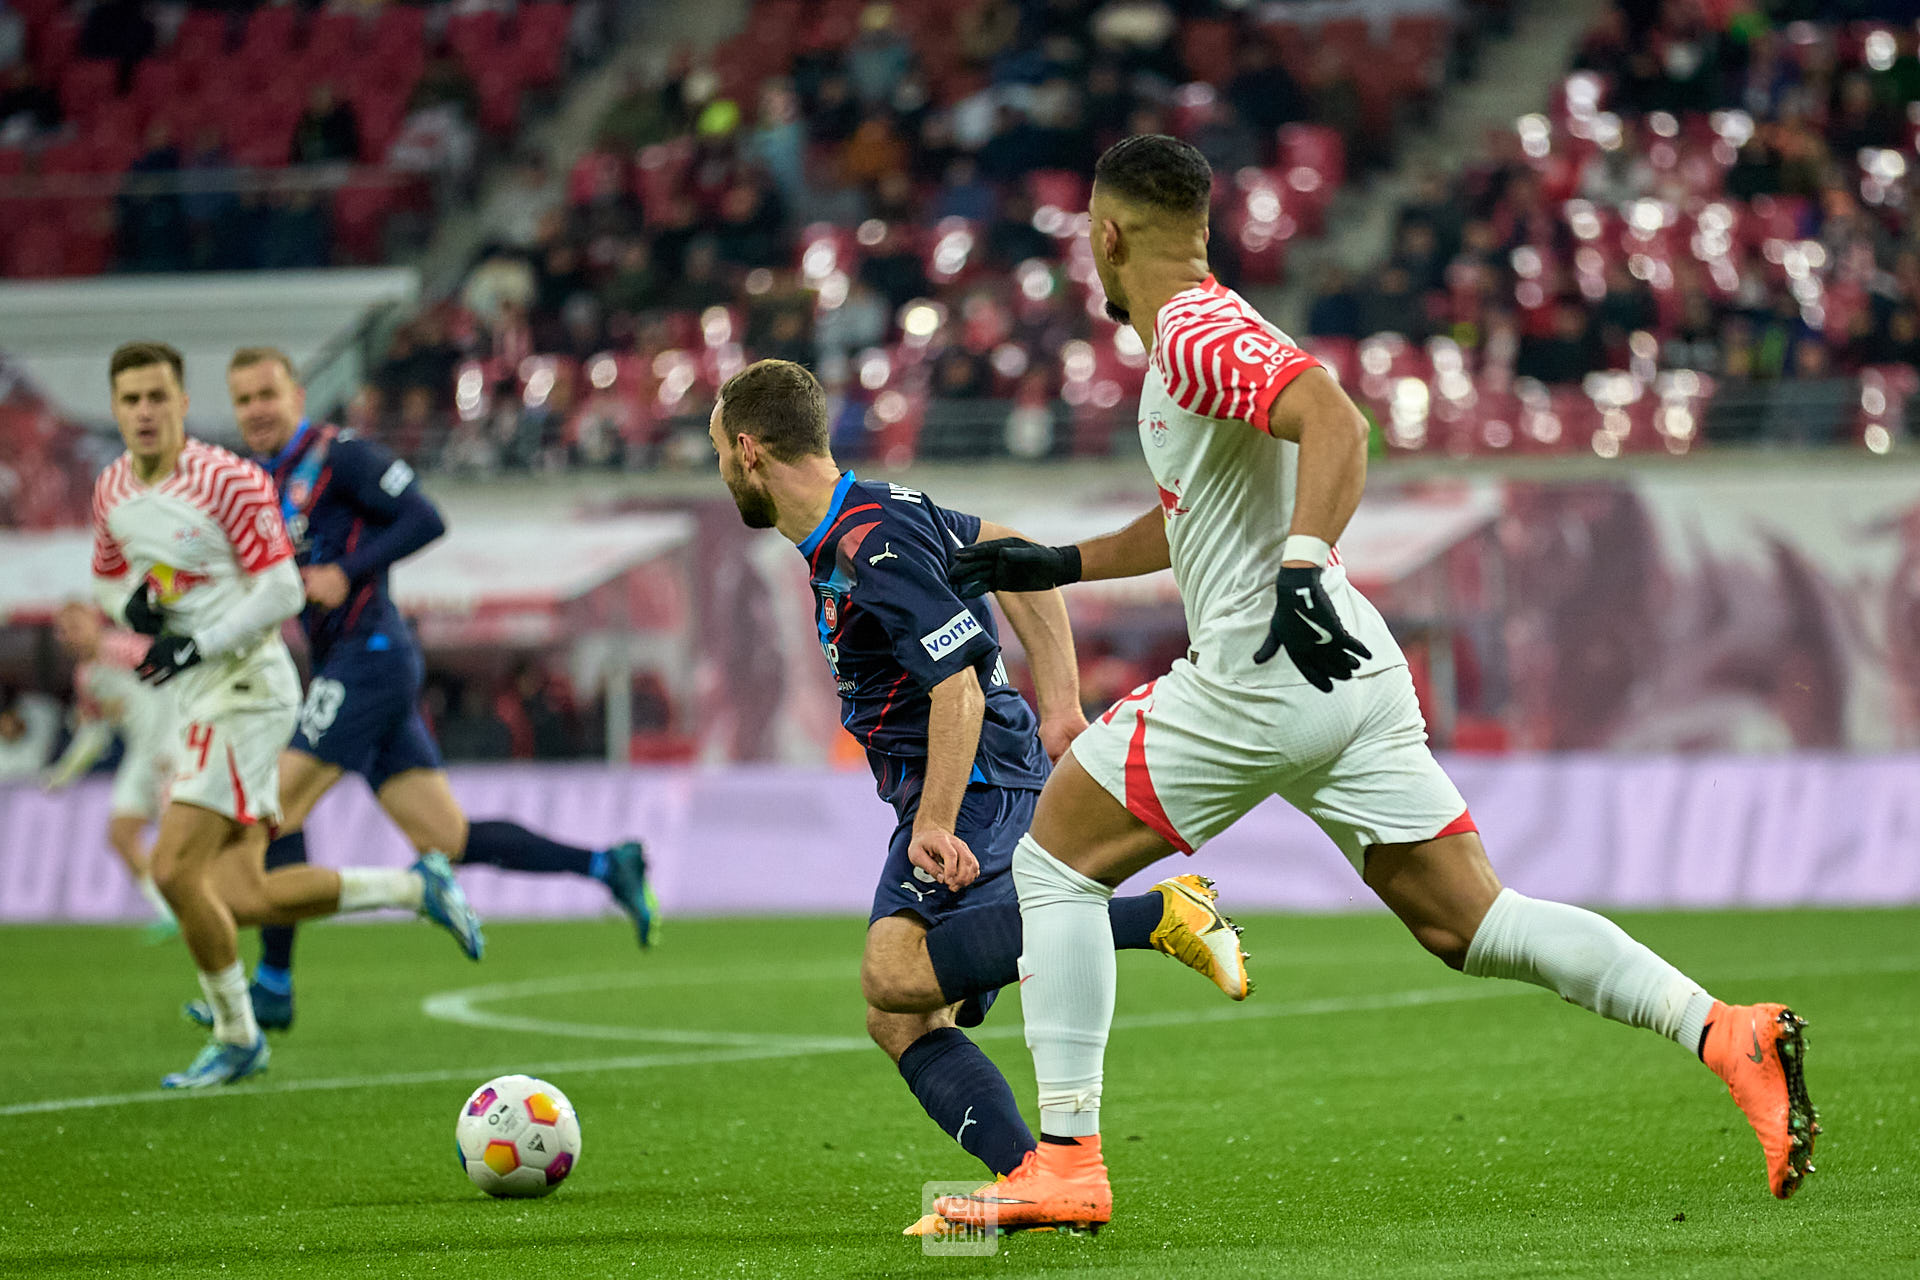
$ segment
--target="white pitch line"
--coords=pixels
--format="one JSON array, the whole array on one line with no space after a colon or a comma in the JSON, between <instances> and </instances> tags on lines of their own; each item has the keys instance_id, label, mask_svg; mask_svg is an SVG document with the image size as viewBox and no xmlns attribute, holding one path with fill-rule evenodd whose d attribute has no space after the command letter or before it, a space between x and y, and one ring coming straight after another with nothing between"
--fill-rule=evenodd
<instances>
[{"instance_id":1,"label":"white pitch line","mask_svg":"<svg viewBox=\"0 0 1920 1280\"><path fill-rule=\"evenodd\" d=\"M816 1037L733 1047L717 1046L695 1051L529 1064L522 1062L505 1065L454 1068L378 1075L307 1079L200 1090L155 1090L0 1105L0 1117L50 1114L120 1106L333 1091L471 1081L509 1072L556 1076L792 1058L871 1050L871 1042L866 1037L833 1039ZM1223 1020L1310 1016L1505 997L1524 993L1525 988L1453 986L1343 999L1322 999L1241 1011L1205 1010L1179 1014L1128 1015L1114 1019L1114 1030L1146 1029ZM969 1032L980 1039L1010 1039L1023 1035L1020 1026L1008 1025Z\"/></svg>"},{"instance_id":2,"label":"white pitch line","mask_svg":"<svg viewBox=\"0 0 1920 1280\"><path fill-rule=\"evenodd\" d=\"M717 1045L695 1051L529 1064L525 1063L249 1084L230 1089L172 1091L158 1090L34 1101L0 1106L0 1117L53 1114L102 1108L215 1099L231 1100L275 1095L471 1081L509 1072L549 1075L570 1075L806 1057L868 1050L870 1043L866 1038L764 1037L761 1043L736 1046ZM1243 1006L1115 1017L1115 1031L1277 1018L1328 1015L1516 997L1540 989L1518 984L1454 985L1352 997L1315 999L1278 1005ZM1748 972L1740 981L1920 972L1920 959L1890 958L1866 964L1793 967ZM539 980L543 992L558 994L573 990L606 989L624 984L605 974ZM969 1032L979 1039L1010 1039L1024 1034L1021 1027L1004 1025ZM667 981L644 985L676 985ZM531 983L500 986L529 987Z\"/></svg>"}]
</instances>

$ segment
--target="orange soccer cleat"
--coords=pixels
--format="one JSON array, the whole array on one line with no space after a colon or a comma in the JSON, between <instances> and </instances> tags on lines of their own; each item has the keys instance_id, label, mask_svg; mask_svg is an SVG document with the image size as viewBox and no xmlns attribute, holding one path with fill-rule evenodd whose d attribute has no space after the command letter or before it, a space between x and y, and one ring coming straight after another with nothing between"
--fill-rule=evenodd
<instances>
[{"instance_id":1,"label":"orange soccer cleat","mask_svg":"<svg viewBox=\"0 0 1920 1280\"><path fill-rule=\"evenodd\" d=\"M1810 1163L1815 1138L1821 1131L1804 1083L1805 1021L1780 1004L1729 1005L1716 1001L1709 1015L1701 1055L1704 1062L1723 1079L1760 1140L1766 1160L1770 1190L1776 1198L1788 1199L1815 1167Z\"/></svg>"},{"instance_id":2,"label":"orange soccer cleat","mask_svg":"<svg viewBox=\"0 0 1920 1280\"><path fill-rule=\"evenodd\" d=\"M1002 1232L1047 1230L1096 1232L1111 1219L1112 1195L1098 1136L1089 1136L1067 1144L1043 1140L1007 1178L967 1196L942 1197L932 1207L944 1221L958 1227Z\"/></svg>"}]
</instances>

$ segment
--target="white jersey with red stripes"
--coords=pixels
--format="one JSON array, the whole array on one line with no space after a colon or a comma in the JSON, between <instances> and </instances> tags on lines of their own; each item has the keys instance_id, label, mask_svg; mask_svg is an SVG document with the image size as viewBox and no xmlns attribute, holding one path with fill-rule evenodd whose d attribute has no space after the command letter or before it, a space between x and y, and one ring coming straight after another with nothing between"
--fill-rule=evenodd
<instances>
[{"instance_id":1,"label":"white jersey with red stripes","mask_svg":"<svg viewBox=\"0 0 1920 1280\"><path fill-rule=\"evenodd\" d=\"M169 475L150 485L135 477L131 457L124 454L99 475L93 494L93 571L97 578L115 580L129 592L144 579L165 611L168 631L196 635L223 617L248 591L250 578L292 557L293 552L270 478L256 465L218 446L189 438ZM184 672L178 681L180 703L190 708L196 694L245 669L266 666L287 671L294 670L276 626L225 660L210 660ZM262 688L234 686L242 704Z\"/></svg>"},{"instance_id":2,"label":"white jersey with red stripes","mask_svg":"<svg viewBox=\"0 0 1920 1280\"><path fill-rule=\"evenodd\" d=\"M149 752L170 750L175 723L173 690L167 686L152 686L140 680L134 672L152 642L146 637L120 630L104 632L95 657L75 667L74 686L81 717L111 724L120 734L129 751Z\"/></svg>"},{"instance_id":3,"label":"white jersey with red stripes","mask_svg":"<svg viewBox=\"0 0 1920 1280\"><path fill-rule=\"evenodd\" d=\"M1283 652L1259 667L1251 660L1266 638L1276 601L1275 581L1294 508L1298 446L1268 434L1268 411L1284 387L1318 362L1235 293L1210 278L1170 299L1159 311L1138 415L1142 446L1160 493L1173 571L1183 601L1197 666L1209 676L1242 684L1273 685L1306 682ZM1360 667L1362 673L1405 664L1404 658L1376 609L1349 584L1336 552L1322 583L1348 629L1374 656Z\"/></svg>"}]
</instances>

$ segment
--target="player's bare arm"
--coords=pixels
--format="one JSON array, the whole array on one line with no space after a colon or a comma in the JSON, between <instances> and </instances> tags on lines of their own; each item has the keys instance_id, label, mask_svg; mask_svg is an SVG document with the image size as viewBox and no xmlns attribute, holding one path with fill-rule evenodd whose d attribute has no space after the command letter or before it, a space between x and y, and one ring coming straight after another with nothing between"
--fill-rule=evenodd
<instances>
[{"instance_id":1,"label":"player's bare arm","mask_svg":"<svg viewBox=\"0 0 1920 1280\"><path fill-rule=\"evenodd\" d=\"M1270 412L1269 429L1277 437L1299 444L1296 499L1289 536L1315 539L1329 547L1338 542L1359 503L1366 485L1368 422L1330 374L1323 368L1311 368L1297 376L1277 397ZM1287 566L1325 565L1324 553L1317 558L1289 556L1284 562Z\"/></svg>"},{"instance_id":2,"label":"player's bare arm","mask_svg":"<svg viewBox=\"0 0 1920 1280\"><path fill-rule=\"evenodd\" d=\"M1283 649L1313 687L1329 693L1335 681L1349 679L1372 651L1349 633L1321 583L1322 574L1364 491L1368 424L1345 393L1324 369L1315 367L1298 374L1278 395L1269 412L1268 429L1276 436L1299 444L1294 511L1275 584L1275 608L1266 639L1253 656L1255 664L1265 664Z\"/></svg>"},{"instance_id":3,"label":"player's bare arm","mask_svg":"<svg viewBox=\"0 0 1920 1280\"><path fill-rule=\"evenodd\" d=\"M1040 718L1039 735L1049 759L1056 762L1087 724L1081 704L1077 662L1069 619L1064 600L1057 589L1043 592L995 592L995 599L1024 648L1033 680ZM982 519L977 542L1025 538L1018 531Z\"/></svg>"},{"instance_id":4,"label":"player's bare arm","mask_svg":"<svg viewBox=\"0 0 1920 1280\"><path fill-rule=\"evenodd\" d=\"M987 592L1040 592L1077 582L1139 576L1171 567L1163 510L1157 506L1121 530L1082 543L1049 547L1034 543L1003 527L982 522L982 539L956 551L948 578L956 593L964 597ZM987 528L999 531L999 536L988 538Z\"/></svg>"},{"instance_id":5,"label":"player's bare arm","mask_svg":"<svg viewBox=\"0 0 1920 1280\"><path fill-rule=\"evenodd\" d=\"M954 832L977 750L986 701L976 671L968 666L930 689L926 770L909 851L910 860L951 890L964 889L978 875L978 864L971 850Z\"/></svg>"}]
</instances>

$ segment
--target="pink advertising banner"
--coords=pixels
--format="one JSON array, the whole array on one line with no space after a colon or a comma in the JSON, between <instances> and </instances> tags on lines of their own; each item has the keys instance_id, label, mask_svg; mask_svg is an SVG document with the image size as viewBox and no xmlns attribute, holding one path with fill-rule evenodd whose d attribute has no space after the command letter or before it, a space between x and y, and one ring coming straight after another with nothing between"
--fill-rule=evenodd
<instances>
[{"instance_id":1,"label":"pink advertising banner","mask_svg":"<svg viewBox=\"0 0 1920 1280\"><path fill-rule=\"evenodd\" d=\"M1799 752L1772 756L1573 754L1450 757L1447 764L1469 801L1503 878L1521 891L1607 907L1920 904L1920 754L1853 755ZM508 816L561 839L596 845L634 835L647 841L661 899L668 915L860 913L866 911L893 820L864 772L749 766L716 769L616 769L564 766L454 768L454 788L472 816ZM144 908L104 842L108 795L102 778L53 796L27 786L0 787L0 921L115 921L141 919ZM1271 801L1200 852L1194 864L1217 879L1231 910L1343 911L1374 905L1347 863L1304 817ZM348 782L322 803L311 824L310 849L319 862L400 865L411 856L364 789ZM577 918L608 910L604 890L579 878L518 876L477 867L461 874L477 910L493 918Z\"/></svg>"}]
</instances>

